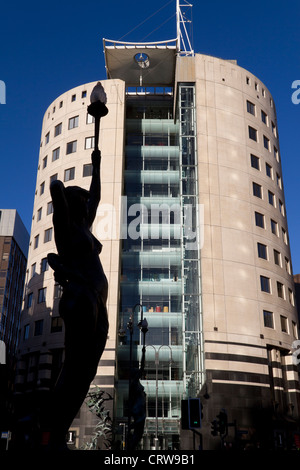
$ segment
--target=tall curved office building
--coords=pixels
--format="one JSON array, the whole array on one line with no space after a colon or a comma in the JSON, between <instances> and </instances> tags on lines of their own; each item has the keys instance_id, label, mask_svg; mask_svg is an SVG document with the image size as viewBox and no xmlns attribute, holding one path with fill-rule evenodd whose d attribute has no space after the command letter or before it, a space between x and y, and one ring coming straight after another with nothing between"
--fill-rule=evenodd
<instances>
[{"instance_id":1,"label":"tall curved office building","mask_svg":"<svg viewBox=\"0 0 300 470\"><path fill-rule=\"evenodd\" d=\"M214 449L226 444L242 448L247 444L270 448L291 445L299 416L299 385L297 365L293 363L292 344L298 337L298 322L294 291L275 103L267 87L255 76L232 61L200 54L180 55L174 42L139 44L120 43L104 40L107 77L102 83L107 94L109 115L102 119L100 131L102 198L92 232L104 243L101 258L109 283L108 311L110 324L109 337L94 383L114 397L108 404L117 429L116 438L123 442L126 436L130 404L128 397L130 364L136 369L141 365L143 344L145 348L144 373L141 380L146 396L146 421L140 447L144 449ZM51 389L63 358L63 325L58 313L60 290L46 261L47 254L55 250L49 182L56 177L66 184L89 188L94 128L86 111L94 82L73 89L58 97L46 111L43 122L30 243L17 380L20 407ZM84 405L70 429L69 442L78 447L90 439L95 421ZM189 398L200 398L202 407L201 427L188 421ZM221 438L211 433L211 423L225 409L228 425ZM145 335L137 325L141 319L147 319L148 330ZM131 319L133 324L132 335L127 326Z\"/></svg>"}]
</instances>

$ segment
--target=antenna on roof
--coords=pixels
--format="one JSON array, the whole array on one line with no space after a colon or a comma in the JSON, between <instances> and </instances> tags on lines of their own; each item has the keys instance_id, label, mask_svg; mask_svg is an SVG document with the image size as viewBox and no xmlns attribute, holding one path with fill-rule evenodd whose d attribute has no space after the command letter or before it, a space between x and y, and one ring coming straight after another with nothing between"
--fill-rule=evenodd
<instances>
[{"instance_id":1,"label":"antenna on roof","mask_svg":"<svg viewBox=\"0 0 300 470\"><path fill-rule=\"evenodd\" d=\"M186 0L176 0L176 6L177 28L177 47L178 55L189 56L194 56L194 51L192 47L188 32L186 27L186 23L192 23L191 19L187 19L185 12L182 8L189 8L191 9L193 5Z\"/></svg>"}]
</instances>

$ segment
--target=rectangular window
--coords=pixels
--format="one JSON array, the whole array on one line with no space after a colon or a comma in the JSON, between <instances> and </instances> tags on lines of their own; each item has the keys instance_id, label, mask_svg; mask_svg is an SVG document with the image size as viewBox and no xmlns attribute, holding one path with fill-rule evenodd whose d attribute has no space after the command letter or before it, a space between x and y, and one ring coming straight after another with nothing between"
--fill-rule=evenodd
<instances>
[{"instance_id":1,"label":"rectangular window","mask_svg":"<svg viewBox=\"0 0 300 470\"><path fill-rule=\"evenodd\" d=\"M260 276L261 291L268 293L270 293L270 279L264 276Z\"/></svg>"},{"instance_id":2,"label":"rectangular window","mask_svg":"<svg viewBox=\"0 0 300 470\"><path fill-rule=\"evenodd\" d=\"M292 306L294 306L294 298L293 291L290 289L288 289L289 301Z\"/></svg>"},{"instance_id":3,"label":"rectangular window","mask_svg":"<svg viewBox=\"0 0 300 470\"><path fill-rule=\"evenodd\" d=\"M285 257L285 268L288 274L291 274L291 268L289 259Z\"/></svg>"},{"instance_id":4,"label":"rectangular window","mask_svg":"<svg viewBox=\"0 0 300 470\"><path fill-rule=\"evenodd\" d=\"M66 182L74 179L75 177L75 167L71 167L73 168L66 169L64 173L64 181Z\"/></svg>"},{"instance_id":5,"label":"rectangular window","mask_svg":"<svg viewBox=\"0 0 300 470\"><path fill-rule=\"evenodd\" d=\"M27 308L30 308L32 306L33 294L32 292L28 294L27 299Z\"/></svg>"},{"instance_id":6,"label":"rectangular window","mask_svg":"<svg viewBox=\"0 0 300 470\"><path fill-rule=\"evenodd\" d=\"M267 259L267 246L263 244L259 243L257 243L258 253L258 257L263 259Z\"/></svg>"},{"instance_id":7,"label":"rectangular window","mask_svg":"<svg viewBox=\"0 0 300 470\"><path fill-rule=\"evenodd\" d=\"M46 243L50 241L51 241L52 237L52 233L53 229L52 227L50 228L46 230L45 229L44 236L44 243Z\"/></svg>"},{"instance_id":8,"label":"rectangular window","mask_svg":"<svg viewBox=\"0 0 300 470\"><path fill-rule=\"evenodd\" d=\"M51 322L51 333L61 332L63 327L63 322L62 318L58 316L59 317L52 317Z\"/></svg>"},{"instance_id":9,"label":"rectangular window","mask_svg":"<svg viewBox=\"0 0 300 470\"><path fill-rule=\"evenodd\" d=\"M260 213L256 212L255 213L255 220L256 226L263 228L265 227L264 219L264 215Z\"/></svg>"},{"instance_id":10,"label":"rectangular window","mask_svg":"<svg viewBox=\"0 0 300 470\"><path fill-rule=\"evenodd\" d=\"M53 204L51 200L47 205L47 215L49 215L53 213Z\"/></svg>"},{"instance_id":11,"label":"rectangular window","mask_svg":"<svg viewBox=\"0 0 300 470\"><path fill-rule=\"evenodd\" d=\"M92 176L93 168L92 164L84 164L83 167L83 177L85 177Z\"/></svg>"},{"instance_id":12,"label":"rectangular window","mask_svg":"<svg viewBox=\"0 0 300 470\"><path fill-rule=\"evenodd\" d=\"M287 317L286 317L282 315L280 316L281 330L281 331L285 333L288 333L288 322Z\"/></svg>"},{"instance_id":13,"label":"rectangular window","mask_svg":"<svg viewBox=\"0 0 300 470\"><path fill-rule=\"evenodd\" d=\"M70 154L76 152L77 148L77 141L73 141L68 143L67 142L66 154Z\"/></svg>"},{"instance_id":14,"label":"rectangular window","mask_svg":"<svg viewBox=\"0 0 300 470\"><path fill-rule=\"evenodd\" d=\"M278 297L283 298L285 298L284 291L284 285L278 281L277 282L277 291Z\"/></svg>"},{"instance_id":15,"label":"rectangular window","mask_svg":"<svg viewBox=\"0 0 300 470\"><path fill-rule=\"evenodd\" d=\"M278 251L274 249L274 263L279 266L281 266L281 255L279 251L278 253Z\"/></svg>"},{"instance_id":16,"label":"rectangular window","mask_svg":"<svg viewBox=\"0 0 300 470\"><path fill-rule=\"evenodd\" d=\"M251 154L251 166L256 169L259 170L260 170L260 164L259 159L260 161L259 157L255 156L256 155Z\"/></svg>"},{"instance_id":17,"label":"rectangular window","mask_svg":"<svg viewBox=\"0 0 300 470\"><path fill-rule=\"evenodd\" d=\"M43 169L47 167L47 157L46 155L43 159L43 168L42 166Z\"/></svg>"},{"instance_id":18,"label":"rectangular window","mask_svg":"<svg viewBox=\"0 0 300 470\"><path fill-rule=\"evenodd\" d=\"M267 311L268 310L263 310L264 325L265 327L274 329L274 323L273 316L273 312Z\"/></svg>"},{"instance_id":19,"label":"rectangular window","mask_svg":"<svg viewBox=\"0 0 300 470\"><path fill-rule=\"evenodd\" d=\"M271 178L272 178L272 168L267 162L266 164L266 175Z\"/></svg>"},{"instance_id":20,"label":"rectangular window","mask_svg":"<svg viewBox=\"0 0 300 470\"><path fill-rule=\"evenodd\" d=\"M31 277L33 277L36 273L36 263L33 263L31 267Z\"/></svg>"},{"instance_id":21,"label":"rectangular window","mask_svg":"<svg viewBox=\"0 0 300 470\"><path fill-rule=\"evenodd\" d=\"M273 205L274 207L275 205L275 195L270 191L268 191L268 198L269 204Z\"/></svg>"},{"instance_id":22,"label":"rectangular window","mask_svg":"<svg viewBox=\"0 0 300 470\"><path fill-rule=\"evenodd\" d=\"M46 256L45 258L42 259L41 264L41 273L42 273L48 270L49 268L48 260Z\"/></svg>"},{"instance_id":23,"label":"rectangular window","mask_svg":"<svg viewBox=\"0 0 300 470\"><path fill-rule=\"evenodd\" d=\"M95 138L93 137L87 137L85 140L85 149L94 149L95 143Z\"/></svg>"},{"instance_id":24,"label":"rectangular window","mask_svg":"<svg viewBox=\"0 0 300 470\"><path fill-rule=\"evenodd\" d=\"M50 186L52 182L56 180L57 180L58 176L57 172L56 174L52 175L50 178Z\"/></svg>"},{"instance_id":25,"label":"rectangular window","mask_svg":"<svg viewBox=\"0 0 300 470\"><path fill-rule=\"evenodd\" d=\"M280 213L284 216L285 215L284 206L281 200L279 200L279 209Z\"/></svg>"},{"instance_id":26,"label":"rectangular window","mask_svg":"<svg viewBox=\"0 0 300 470\"><path fill-rule=\"evenodd\" d=\"M249 138L252 140L257 141L257 130L250 126L249 127Z\"/></svg>"},{"instance_id":27,"label":"rectangular window","mask_svg":"<svg viewBox=\"0 0 300 470\"><path fill-rule=\"evenodd\" d=\"M280 175L277 173L276 174L276 178L277 184L280 189L282 189L282 183Z\"/></svg>"},{"instance_id":28,"label":"rectangular window","mask_svg":"<svg viewBox=\"0 0 300 470\"><path fill-rule=\"evenodd\" d=\"M69 122L68 128L69 130L77 127L78 127L79 123L79 116L76 116L71 118L70 117Z\"/></svg>"},{"instance_id":29,"label":"rectangular window","mask_svg":"<svg viewBox=\"0 0 300 470\"><path fill-rule=\"evenodd\" d=\"M26 324L28 325L25 325L24 330L23 339L26 340L29 338L30 326L30 324Z\"/></svg>"},{"instance_id":30,"label":"rectangular window","mask_svg":"<svg viewBox=\"0 0 300 470\"><path fill-rule=\"evenodd\" d=\"M271 231L274 235L278 236L278 226L277 222L275 222L272 218L271 220Z\"/></svg>"},{"instance_id":31,"label":"rectangular window","mask_svg":"<svg viewBox=\"0 0 300 470\"><path fill-rule=\"evenodd\" d=\"M73 102L76 101L76 94L73 94L71 98L72 103Z\"/></svg>"},{"instance_id":32,"label":"rectangular window","mask_svg":"<svg viewBox=\"0 0 300 470\"><path fill-rule=\"evenodd\" d=\"M45 188L45 182L43 182L40 186L40 194L41 196L44 192Z\"/></svg>"},{"instance_id":33,"label":"rectangular window","mask_svg":"<svg viewBox=\"0 0 300 470\"><path fill-rule=\"evenodd\" d=\"M253 115L255 115L255 105L251 102L247 100L247 112Z\"/></svg>"},{"instance_id":34,"label":"rectangular window","mask_svg":"<svg viewBox=\"0 0 300 470\"><path fill-rule=\"evenodd\" d=\"M95 118L89 114L87 113L86 123L89 124L91 124L95 122Z\"/></svg>"},{"instance_id":35,"label":"rectangular window","mask_svg":"<svg viewBox=\"0 0 300 470\"><path fill-rule=\"evenodd\" d=\"M44 287L38 290L38 303L42 303L46 301L46 287Z\"/></svg>"},{"instance_id":36,"label":"rectangular window","mask_svg":"<svg viewBox=\"0 0 300 470\"><path fill-rule=\"evenodd\" d=\"M272 132L275 137L277 138L277 132L275 124L272 122L271 124L272 128Z\"/></svg>"},{"instance_id":37,"label":"rectangular window","mask_svg":"<svg viewBox=\"0 0 300 470\"><path fill-rule=\"evenodd\" d=\"M59 147L55 149L54 149L52 153L52 161L57 161L55 160L59 159L60 153L60 147Z\"/></svg>"},{"instance_id":38,"label":"rectangular window","mask_svg":"<svg viewBox=\"0 0 300 470\"><path fill-rule=\"evenodd\" d=\"M282 236L283 240L286 245L288 244L287 234L285 229L283 227L282 229Z\"/></svg>"},{"instance_id":39,"label":"rectangular window","mask_svg":"<svg viewBox=\"0 0 300 470\"><path fill-rule=\"evenodd\" d=\"M36 237L35 235L34 242L34 249L36 249L38 247L39 243L39 235L37 235Z\"/></svg>"},{"instance_id":40,"label":"rectangular window","mask_svg":"<svg viewBox=\"0 0 300 470\"><path fill-rule=\"evenodd\" d=\"M263 136L263 140L264 146L268 151L269 149L269 139L265 136Z\"/></svg>"},{"instance_id":41,"label":"rectangular window","mask_svg":"<svg viewBox=\"0 0 300 470\"><path fill-rule=\"evenodd\" d=\"M39 208L37 212L37 221L40 221L42 216L42 208Z\"/></svg>"},{"instance_id":42,"label":"rectangular window","mask_svg":"<svg viewBox=\"0 0 300 470\"><path fill-rule=\"evenodd\" d=\"M274 145L274 157L279 163L279 154L277 149Z\"/></svg>"},{"instance_id":43,"label":"rectangular window","mask_svg":"<svg viewBox=\"0 0 300 470\"><path fill-rule=\"evenodd\" d=\"M50 133L48 132L45 137L45 144L49 143L50 135Z\"/></svg>"},{"instance_id":44,"label":"rectangular window","mask_svg":"<svg viewBox=\"0 0 300 470\"><path fill-rule=\"evenodd\" d=\"M84 98L87 96L87 91L82 91L82 93L81 97Z\"/></svg>"},{"instance_id":45,"label":"rectangular window","mask_svg":"<svg viewBox=\"0 0 300 470\"><path fill-rule=\"evenodd\" d=\"M262 189L261 185L257 184L258 183L253 182L253 195L259 198L262 198Z\"/></svg>"},{"instance_id":46,"label":"rectangular window","mask_svg":"<svg viewBox=\"0 0 300 470\"><path fill-rule=\"evenodd\" d=\"M61 123L57 125L56 125L54 129L54 135L55 137L61 134L62 130L62 123Z\"/></svg>"},{"instance_id":47,"label":"rectangular window","mask_svg":"<svg viewBox=\"0 0 300 470\"><path fill-rule=\"evenodd\" d=\"M263 123L267 124L267 115L262 109L261 111L261 119Z\"/></svg>"},{"instance_id":48,"label":"rectangular window","mask_svg":"<svg viewBox=\"0 0 300 470\"><path fill-rule=\"evenodd\" d=\"M54 286L54 299L60 298L62 296L63 290L62 286L60 284L56 283Z\"/></svg>"},{"instance_id":49,"label":"rectangular window","mask_svg":"<svg viewBox=\"0 0 300 470\"><path fill-rule=\"evenodd\" d=\"M38 336L42 335L43 331L43 320L37 320L39 321L35 321L35 325L34 336Z\"/></svg>"}]
</instances>

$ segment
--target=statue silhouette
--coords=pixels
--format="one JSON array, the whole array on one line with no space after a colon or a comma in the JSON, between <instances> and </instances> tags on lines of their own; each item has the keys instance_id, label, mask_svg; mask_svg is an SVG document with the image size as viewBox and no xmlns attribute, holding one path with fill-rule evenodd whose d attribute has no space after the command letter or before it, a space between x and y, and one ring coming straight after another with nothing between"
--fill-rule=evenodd
<instances>
[{"instance_id":1,"label":"statue silhouette","mask_svg":"<svg viewBox=\"0 0 300 470\"><path fill-rule=\"evenodd\" d=\"M90 231L101 196L100 170L101 152L97 149L92 152L93 173L89 192L77 186L65 187L61 181L57 180L51 183L50 189L53 205L53 221L55 240L58 254L51 253L47 255L49 264L54 271L55 280L63 287L63 293L59 305L59 314L63 318L65 326L65 357L62 369L51 397L50 404L43 418L42 430L51 436L48 445L50 449L65 449L67 431L81 406L88 392L90 385L96 374L98 364L106 344L108 329L108 318L106 306L108 287L107 280L99 256L102 246Z\"/></svg>"}]
</instances>

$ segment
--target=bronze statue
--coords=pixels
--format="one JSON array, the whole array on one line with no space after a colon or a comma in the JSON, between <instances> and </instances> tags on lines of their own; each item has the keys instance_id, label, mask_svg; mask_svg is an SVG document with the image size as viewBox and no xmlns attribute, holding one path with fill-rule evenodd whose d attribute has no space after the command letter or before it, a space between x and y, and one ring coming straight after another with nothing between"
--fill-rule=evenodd
<instances>
[{"instance_id":1,"label":"bronze statue","mask_svg":"<svg viewBox=\"0 0 300 470\"><path fill-rule=\"evenodd\" d=\"M104 103L97 99L88 108L89 113L95 116L95 149L92 153L92 164L93 168L91 184L89 191L76 186L65 187L61 181L57 180L51 183L50 189L53 205L53 221L55 240L58 254L50 253L47 260L54 271L55 280L63 287L63 293L59 305L59 312L64 321L65 327L65 358L61 372L51 397L50 404L45 421L42 425L42 430L50 433L49 446L50 450L66 449L66 434L72 422L79 410L88 392L90 385L96 374L98 364L106 344L108 329L108 317L106 308L108 284L99 256L102 246L90 231L94 220L101 195L100 170L101 154L98 148L99 125L101 117L105 115L108 111Z\"/></svg>"}]
</instances>

